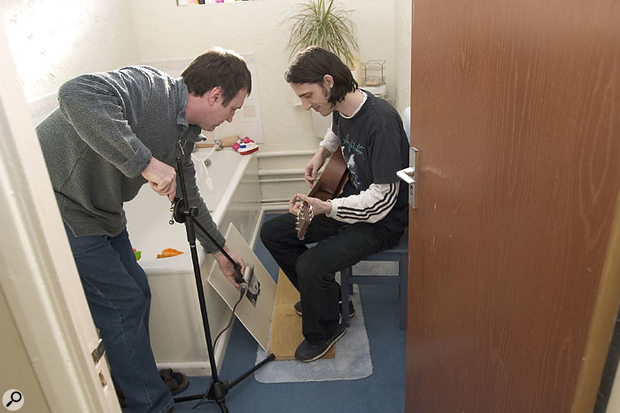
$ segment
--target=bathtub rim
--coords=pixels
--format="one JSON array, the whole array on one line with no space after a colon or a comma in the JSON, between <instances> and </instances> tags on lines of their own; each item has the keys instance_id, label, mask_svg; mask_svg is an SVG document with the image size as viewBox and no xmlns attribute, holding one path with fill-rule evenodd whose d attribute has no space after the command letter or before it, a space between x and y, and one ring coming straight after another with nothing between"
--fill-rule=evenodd
<instances>
[{"instance_id":1,"label":"bathtub rim","mask_svg":"<svg viewBox=\"0 0 620 413\"><path fill-rule=\"evenodd\" d=\"M139 259L138 263L149 276L168 275L182 275L193 272L193 264L191 258L191 250L188 242L183 250L184 254L179 255L162 259L152 258ZM209 212L219 231L225 215L231 203L236 189L243 178L248 166L253 158L254 154L248 155L239 155L241 158L230 178L230 183L222 195L220 201L215 209ZM201 269L210 267L213 253L207 253L200 243L196 242L196 249ZM211 151L211 148L202 148L195 150L207 152ZM218 155L219 151L209 153L209 157ZM229 151L234 153L233 148L224 148L223 151ZM173 225L178 225L183 227L183 232L185 224L175 222Z\"/></svg>"}]
</instances>

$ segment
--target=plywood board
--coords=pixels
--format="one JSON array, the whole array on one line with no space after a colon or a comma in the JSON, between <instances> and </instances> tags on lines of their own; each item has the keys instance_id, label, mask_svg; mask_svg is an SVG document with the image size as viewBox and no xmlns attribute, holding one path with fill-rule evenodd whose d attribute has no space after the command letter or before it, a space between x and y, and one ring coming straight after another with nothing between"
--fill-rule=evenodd
<instances>
[{"instance_id":1,"label":"plywood board","mask_svg":"<svg viewBox=\"0 0 620 413\"><path fill-rule=\"evenodd\" d=\"M302 334L302 319L296 312L293 306L299 299L299 294L286 275L280 270L278 277L277 289L273 314L273 318L271 338L269 344L269 352L274 354L277 360L294 360L295 350L304 338ZM335 358L335 346L333 346L323 358Z\"/></svg>"}]
</instances>

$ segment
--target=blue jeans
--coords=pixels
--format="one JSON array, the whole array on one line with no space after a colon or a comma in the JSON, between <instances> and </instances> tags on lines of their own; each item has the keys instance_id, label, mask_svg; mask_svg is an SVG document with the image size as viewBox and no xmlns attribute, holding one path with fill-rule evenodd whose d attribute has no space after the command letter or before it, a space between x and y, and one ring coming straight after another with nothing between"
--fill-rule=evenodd
<instances>
[{"instance_id":1,"label":"blue jeans","mask_svg":"<svg viewBox=\"0 0 620 413\"><path fill-rule=\"evenodd\" d=\"M310 223L304 240L298 240L295 225L295 217L291 214L283 214L265 222L261 229L260 235L263 243L283 271L300 293L302 309L302 333L307 340L312 343L325 341L332 336L339 324L340 312L338 303L340 299L340 286L335 280L335 272L357 263L367 257L397 244L404 231L394 232L379 224L362 223L346 224L322 215L316 216ZM310 247L306 245L317 243Z\"/></svg>"},{"instance_id":2,"label":"blue jeans","mask_svg":"<svg viewBox=\"0 0 620 413\"><path fill-rule=\"evenodd\" d=\"M112 377L116 387L124 394L129 412L167 412L173 405L172 395L160 377L155 363L150 344L148 327L151 295L145 272L137 263L126 229L115 237L103 236L89 236L75 237L69 228L65 225L66 231L94 323L98 327L105 346Z\"/></svg>"}]
</instances>

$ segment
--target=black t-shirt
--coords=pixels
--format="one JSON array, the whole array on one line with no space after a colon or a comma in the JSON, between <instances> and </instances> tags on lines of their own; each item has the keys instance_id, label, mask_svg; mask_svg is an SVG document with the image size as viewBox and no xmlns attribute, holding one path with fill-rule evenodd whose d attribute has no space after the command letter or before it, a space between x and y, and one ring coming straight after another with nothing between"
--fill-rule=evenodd
<instances>
[{"instance_id":1,"label":"black t-shirt","mask_svg":"<svg viewBox=\"0 0 620 413\"><path fill-rule=\"evenodd\" d=\"M367 189L372 183L379 184L393 183L399 180L395 172L408 166L409 145L399 113L386 101L373 95L366 91L367 99L358 112L351 118L344 118L337 111L333 111L333 119L332 130L339 138L345 161L349 171L349 179L344 188L341 196L355 195ZM390 213L380 222L395 231L404 229L407 224L408 210L407 185L403 183L400 187L397 201Z\"/></svg>"}]
</instances>

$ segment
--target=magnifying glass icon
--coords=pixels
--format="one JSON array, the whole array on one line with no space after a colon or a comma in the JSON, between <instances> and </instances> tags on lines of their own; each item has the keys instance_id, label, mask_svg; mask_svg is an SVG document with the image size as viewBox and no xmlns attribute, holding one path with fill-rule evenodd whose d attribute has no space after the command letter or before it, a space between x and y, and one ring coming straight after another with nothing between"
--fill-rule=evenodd
<instances>
[{"instance_id":1,"label":"magnifying glass icon","mask_svg":"<svg viewBox=\"0 0 620 413\"><path fill-rule=\"evenodd\" d=\"M19 403L22 399L22 394L18 391L16 390L12 392L10 396L10 400L5 406L5 407L9 407L12 403Z\"/></svg>"}]
</instances>

